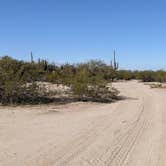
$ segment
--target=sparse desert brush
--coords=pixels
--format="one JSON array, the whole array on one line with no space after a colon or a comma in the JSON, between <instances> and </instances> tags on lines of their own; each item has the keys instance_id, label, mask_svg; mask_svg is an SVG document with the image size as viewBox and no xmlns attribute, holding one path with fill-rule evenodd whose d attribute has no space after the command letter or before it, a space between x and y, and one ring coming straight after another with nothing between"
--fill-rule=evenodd
<instances>
[{"instance_id":1,"label":"sparse desert brush","mask_svg":"<svg viewBox=\"0 0 166 166\"><path fill-rule=\"evenodd\" d=\"M38 92L38 87L33 80L34 78L35 71L30 70L31 68L31 64L25 63L24 62L13 59L7 56L0 58L0 103L3 104L16 104L21 103L19 104L28 103L38 103L42 101L45 97L46 96L41 96ZM28 81L32 81L31 82L28 87L27 85ZM29 76L25 79L24 79L27 74L27 72ZM26 68L25 72L23 69L25 69ZM29 66L29 67L26 66L30 65Z\"/></svg>"},{"instance_id":2,"label":"sparse desert brush","mask_svg":"<svg viewBox=\"0 0 166 166\"><path fill-rule=\"evenodd\" d=\"M109 102L116 98L117 94L118 96L118 91L115 89L108 87L107 86L107 80L105 80L104 74L102 75L99 71L100 68L94 68L99 72L94 72L94 69L88 70L87 68L84 68L84 70L79 70L81 71L77 72L75 77L72 83L72 89L74 94L79 100L86 101L90 101L105 102ZM94 63L93 67L96 66ZM98 62L97 64L99 64Z\"/></svg>"},{"instance_id":3,"label":"sparse desert brush","mask_svg":"<svg viewBox=\"0 0 166 166\"><path fill-rule=\"evenodd\" d=\"M32 103L36 102L36 99L38 95L37 88L35 84L33 84L29 86L28 87L21 83L17 81L12 80L10 81L6 81L2 84L1 82L0 89L0 100L2 104L8 104L25 103Z\"/></svg>"},{"instance_id":4,"label":"sparse desert brush","mask_svg":"<svg viewBox=\"0 0 166 166\"><path fill-rule=\"evenodd\" d=\"M162 84L160 83L153 83L149 85L151 86L149 87L154 88L162 88Z\"/></svg>"}]
</instances>

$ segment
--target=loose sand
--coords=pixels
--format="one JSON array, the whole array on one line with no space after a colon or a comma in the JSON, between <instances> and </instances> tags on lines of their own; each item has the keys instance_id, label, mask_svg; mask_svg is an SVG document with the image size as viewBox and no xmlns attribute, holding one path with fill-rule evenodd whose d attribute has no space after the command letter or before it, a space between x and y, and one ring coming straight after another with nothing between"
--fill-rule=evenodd
<instances>
[{"instance_id":1,"label":"loose sand","mask_svg":"<svg viewBox=\"0 0 166 166\"><path fill-rule=\"evenodd\" d=\"M115 85L127 99L109 104L83 103L76 103L58 106L52 105L17 107L13 108L9 107L0 107L0 166L166 166L166 90L162 89L152 89L147 85L133 81L117 83Z\"/></svg>"}]
</instances>

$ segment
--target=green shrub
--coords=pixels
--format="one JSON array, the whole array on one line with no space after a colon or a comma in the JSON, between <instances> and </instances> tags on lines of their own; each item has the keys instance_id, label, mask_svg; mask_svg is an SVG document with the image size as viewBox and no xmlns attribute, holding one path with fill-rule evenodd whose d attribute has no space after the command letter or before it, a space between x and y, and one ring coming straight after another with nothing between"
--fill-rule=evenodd
<instances>
[{"instance_id":1,"label":"green shrub","mask_svg":"<svg viewBox=\"0 0 166 166\"><path fill-rule=\"evenodd\" d=\"M7 56L0 58L0 103L3 104L8 104L27 103L38 103L44 99L45 97L46 96L41 96L38 92L38 87L34 82L35 78L39 77L38 73L34 70L32 69L36 69L36 66L33 64L27 63L23 63L25 62L15 60ZM29 82L30 82L30 84L26 84Z\"/></svg>"}]
</instances>

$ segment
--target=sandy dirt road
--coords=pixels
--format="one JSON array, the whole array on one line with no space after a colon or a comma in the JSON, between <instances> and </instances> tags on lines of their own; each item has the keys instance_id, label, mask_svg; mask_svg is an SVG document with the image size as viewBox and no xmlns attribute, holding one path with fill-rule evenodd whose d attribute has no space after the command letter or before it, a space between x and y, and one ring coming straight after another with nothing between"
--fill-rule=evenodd
<instances>
[{"instance_id":1,"label":"sandy dirt road","mask_svg":"<svg viewBox=\"0 0 166 166\"><path fill-rule=\"evenodd\" d=\"M0 108L0 166L166 166L166 90L150 89L149 86L131 80L131 82L117 83L115 85L127 99L115 103L109 104L81 103L70 104L63 106L55 106L51 105L47 106L25 107L7 108L9 107Z\"/></svg>"}]
</instances>

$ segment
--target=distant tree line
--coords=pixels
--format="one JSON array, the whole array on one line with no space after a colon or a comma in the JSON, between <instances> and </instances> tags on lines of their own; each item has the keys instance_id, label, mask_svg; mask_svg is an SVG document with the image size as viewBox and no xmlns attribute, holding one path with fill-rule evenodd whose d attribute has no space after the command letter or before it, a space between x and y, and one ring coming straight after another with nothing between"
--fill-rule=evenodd
<instances>
[{"instance_id":1,"label":"distant tree line","mask_svg":"<svg viewBox=\"0 0 166 166\"><path fill-rule=\"evenodd\" d=\"M162 70L155 71L151 70L138 71L124 70L119 70L117 73L117 79L128 80L135 79L140 80L144 82L166 82L166 71Z\"/></svg>"}]
</instances>

